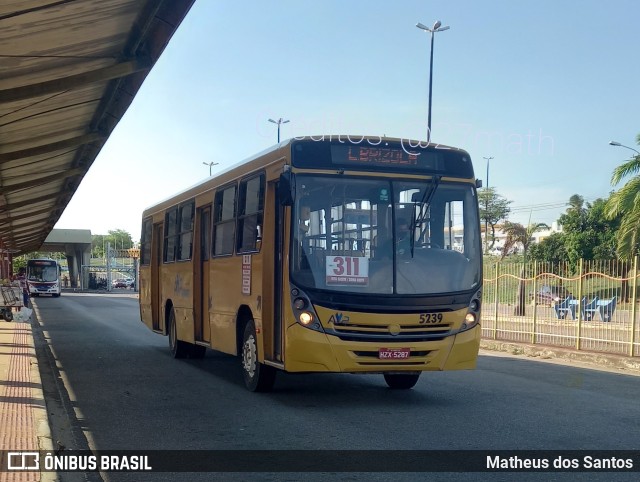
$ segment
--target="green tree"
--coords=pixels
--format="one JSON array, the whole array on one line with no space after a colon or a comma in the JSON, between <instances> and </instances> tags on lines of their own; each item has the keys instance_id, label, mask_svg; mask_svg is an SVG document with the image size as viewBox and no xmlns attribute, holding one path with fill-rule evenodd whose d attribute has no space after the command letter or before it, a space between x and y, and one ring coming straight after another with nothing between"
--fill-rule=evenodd
<instances>
[{"instance_id":1,"label":"green tree","mask_svg":"<svg viewBox=\"0 0 640 482\"><path fill-rule=\"evenodd\" d=\"M115 230L109 230L108 234L105 238L105 241L110 242L112 249L125 249L133 247L133 243L131 235L129 232L119 229Z\"/></svg>"},{"instance_id":2,"label":"green tree","mask_svg":"<svg viewBox=\"0 0 640 482\"><path fill-rule=\"evenodd\" d=\"M558 264L569 260L568 254L566 248L565 233L556 232L547 237L540 242L532 244L529 249L529 255L530 259L543 262L548 262Z\"/></svg>"},{"instance_id":3,"label":"green tree","mask_svg":"<svg viewBox=\"0 0 640 482\"><path fill-rule=\"evenodd\" d=\"M105 254L107 243L110 243L111 249L118 250L134 247L134 244L130 233L121 229L114 230L109 230L107 235L96 234L98 235L92 235L92 257L100 258L105 257Z\"/></svg>"},{"instance_id":4,"label":"green tree","mask_svg":"<svg viewBox=\"0 0 640 482\"><path fill-rule=\"evenodd\" d=\"M492 249L495 244L495 227L499 222L507 219L511 211L510 204L513 203L497 193L494 188L486 188L478 191L479 211L481 221L485 226L489 226L491 230L490 245L487 245L487 250Z\"/></svg>"},{"instance_id":5,"label":"green tree","mask_svg":"<svg viewBox=\"0 0 640 482\"><path fill-rule=\"evenodd\" d=\"M584 206L585 202L583 196L575 194L570 197L569 202L570 207L566 210L574 213L579 214L583 213L585 211Z\"/></svg>"},{"instance_id":6,"label":"green tree","mask_svg":"<svg viewBox=\"0 0 640 482\"><path fill-rule=\"evenodd\" d=\"M105 250L106 244L104 240L105 236L101 234L92 235L92 245L91 256L94 258L104 258L105 254Z\"/></svg>"},{"instance_id":7,"label":"green tree","mask_svg":"<svg viewBox=\"0 0 640 482\"><path fill-rule=\"evenodd\" d=\"M590 260L597 259L615 259L616 232L619 226L619 218L610 219L605 214L608 200L596 199L592 204L581 202L579 206L571 201L579 195L574 195L569 200L570 207L559 218L559 223L563 226L564 242L568 260L574 268L580 259Z\"/></svg>"},{"instance_id":8,"label":"green tree","mask_svg":"<svg viewBox=\"0 0 640 482\"><path fill-rule=\"evenodd\" d=\"M622 259L629 259L638 252L638 248L640 244L640 155L635 155L631 159L614 169L611 182L614 187L624 179L630 177L622 187L611 195L606 205L605 214L610 219L620 218L620 225L617 235L617 255ZM640 133L635 140L640 146Z\"/></svg>"}]
</instances>

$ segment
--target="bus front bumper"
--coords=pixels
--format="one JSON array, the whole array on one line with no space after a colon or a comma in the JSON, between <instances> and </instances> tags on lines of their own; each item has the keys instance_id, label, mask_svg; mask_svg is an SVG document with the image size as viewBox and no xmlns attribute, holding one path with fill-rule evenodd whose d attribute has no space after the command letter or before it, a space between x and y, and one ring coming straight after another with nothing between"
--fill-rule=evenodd
<instances>
[{"instance_id":1,"label":"bus front bumper","mask_svg":"<svg viewBox=\"0 0 640 482\"><path fill-rule=\"evenodd\" d=\"M287 331L285 354L285 370L291 372L323 372L370 373L406 371L434 371L471 369L475 368L479 348L481 331L480 324L471 329L440 340L413 342L362 342L346 341L334 336L304 328L298 324L292 324ZM409 357L405 359L380 359L380 348L409 348Z\"/></svg>"},{"instance_id":2,"label":"bus front bumper","mask_svg":"<svg viewBox=\"0 0 640 482\"><path fill-rule=\"evenodd\" d=\"M30 294L56 294L60 293L60 287L56 284L30 284L29 289Z\"/></svg>"}]
</instances>

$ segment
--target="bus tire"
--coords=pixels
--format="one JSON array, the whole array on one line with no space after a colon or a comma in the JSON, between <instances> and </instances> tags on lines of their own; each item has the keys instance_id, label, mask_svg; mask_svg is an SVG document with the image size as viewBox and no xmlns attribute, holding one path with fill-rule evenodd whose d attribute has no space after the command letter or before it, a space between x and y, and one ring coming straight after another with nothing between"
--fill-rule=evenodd
<instances>
[{"instance_id":1,"label":"bus tire","mask_svg":"<svg viewBox=\"0 0 640 482\"><path fill-rule=\"evenodd\" d=\"M255 321L249 320L245 327L243 335L243 341L241 351L241 363L243 371L244 381L247 389L253 392L267 392L272 389L275 379L276 371L274 367L265 365L258 362L258 354L257 339L255 327Z\"/></svg>"},{"instance_id":2,"label":"bus tire","mask_svg":"<svg viewBox=\"0 0 640 482\"><path fill-rule=\"evenodd\" d=\"M175 318L175 313L173 307L172 307L169 314L168 324L169 340L169 345L173 358L180 359L185 358L189 355L190 349L190 344L177 339L177 328Z\"/></svg>"},{"instance_id":3,"label":"bus tire","mask_svg":"<svg viewBox=\"0 0 640 482\"><path fill-rule=\"evenodd\" d=\"M399 374L395 373L385 373L384 378L389 388L394 389L409 389L413 388L416 384L421 374L420 372L416 373Z\"/></svg>"},{"instance_id":4,"label":"bus tire","mask_svg":"<svg viewBox=\"0 0 640 482\"><path fill-rule=\"evenodd\" d=\"M11 309L8 309L3 312L3 316L5 320L5 321L10 322L13 320L13 313L9 310Z\"/></svg>"}]
</instances>

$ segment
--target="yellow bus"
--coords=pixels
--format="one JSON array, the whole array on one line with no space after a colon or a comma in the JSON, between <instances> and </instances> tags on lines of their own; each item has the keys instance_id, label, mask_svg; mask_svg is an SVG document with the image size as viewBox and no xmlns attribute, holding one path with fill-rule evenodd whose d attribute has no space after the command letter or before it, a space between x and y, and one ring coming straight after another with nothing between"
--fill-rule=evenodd
<instances>
[{"instance_id":1,"label":"yellow bus","mask_svg":"<svg viewBox=\"0 0 640 482\"><path fill-rule=\"evenodd\" d=\"M140 311L142 321L152 330L167 337L174 358L202 358L207 348L239 356L246 386L251 391L271 390L277 372L382 373L389 388L412 389L423 371L475 369L479 349L482 276L482 255L476 179L469 154L463 150L394 138L333 136L287 140L144 211L142 222L140 277Z\"/></svg>"}]
</instances>

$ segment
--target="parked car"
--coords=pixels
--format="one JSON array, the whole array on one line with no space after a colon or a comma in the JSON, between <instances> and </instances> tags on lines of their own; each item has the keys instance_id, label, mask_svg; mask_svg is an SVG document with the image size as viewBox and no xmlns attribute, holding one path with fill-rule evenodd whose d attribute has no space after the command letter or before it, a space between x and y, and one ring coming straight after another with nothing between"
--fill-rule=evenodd
<instances>
[{"instance_id":1,"label":"parked car","mask_svg":"<svg viewBox=\"0 0 640 482\"><path fill-rule=\"evenodd\" d=\"M536 303L540 305L545 305L552 306L566 299L571 293L564 286L544 285L539 288L539 289L535 296ZM534 293L530 293L530 301L534 302Z\"/></svg>"},{"instance_id":2,"label":"parked car","mask_svg":"<svg viewBox=\"0 0 640 482\"><path fill-rule=\"evenodd\" d=\"M117 280L113 280L112 285L113 288L126 288L130 286L125 279L115 279Z\"/></svg>"}]
</instances>

